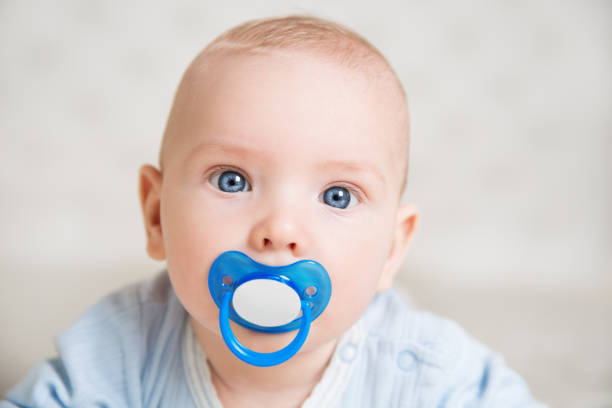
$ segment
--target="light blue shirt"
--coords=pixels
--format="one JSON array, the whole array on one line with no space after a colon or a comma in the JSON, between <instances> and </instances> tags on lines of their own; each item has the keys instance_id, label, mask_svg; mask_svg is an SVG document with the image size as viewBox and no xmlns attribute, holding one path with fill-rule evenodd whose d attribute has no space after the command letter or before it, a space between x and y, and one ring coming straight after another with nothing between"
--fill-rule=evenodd
<instances>
[{"instance_id":1,"label":"light blue shirt","mask_svg":"<svg viewBox=\"0 0 612 408\"><path fill-rule=\"evenodd\" d=\"M149 281L128 287L104 299L84 313L75 324L56 338L59 357L41 363L0 402L0 408L27 407L105 407L114 408L129 407L216 408L221 406L211 381L204 351L198 346L188 321L186 312L178 300L164 271ZM533 399L524 381L504 364L503 359L466 334L456 323L425 312L409 309L392 289L376 296L360 320L343 335L321 380L302 407L433 407L544 407Z\"/></svg>"}]
</instances>

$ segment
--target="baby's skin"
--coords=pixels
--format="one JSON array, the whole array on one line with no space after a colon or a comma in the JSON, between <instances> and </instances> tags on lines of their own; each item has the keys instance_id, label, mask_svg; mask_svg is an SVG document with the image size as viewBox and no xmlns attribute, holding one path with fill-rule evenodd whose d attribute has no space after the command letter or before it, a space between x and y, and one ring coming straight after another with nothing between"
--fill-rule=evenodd
<instances>
[{"instance_id":1,"label":"baby's skin","mask_svg":"<svg viewBox=\"0 0 612 408\"><path fill-rule=\"evenodd\" d=\"M251 55L239 53L214 54L200 57L190 66L178 90L166 132L161 170L148 164L140 168L140 196L147 235L147 253L156 260L166 260L173 288L186 310L200 346L207 356L213 383L223 407L296 407L302 404L322 376L340 336L360 318L376 293L389 288L415 232L418 216L416 205L400 203L406 156L401 148L408 133L400 111L405 108L392 81L343 65L332 58L308 51L271 50ZM236 358L225 345L219 329L219 311L208 291L207 276L212 263L219 254L231 250L241 251L260 263L273 266L286 265L308 258L323 264L334 288L327 308L312 324L308 338L298 353L286 362L272 367L254 367ZM271 352L285 347L297 332L270 334L253 331L231 322L231 328L241 343L254 351Z\"/></svg>"}]
</instances>

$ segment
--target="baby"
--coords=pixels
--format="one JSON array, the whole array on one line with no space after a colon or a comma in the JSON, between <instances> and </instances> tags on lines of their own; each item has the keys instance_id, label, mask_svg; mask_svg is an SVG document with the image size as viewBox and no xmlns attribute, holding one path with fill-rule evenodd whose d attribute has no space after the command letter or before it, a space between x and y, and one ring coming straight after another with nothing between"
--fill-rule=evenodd
<instances>
[{"instance_id":1,"label":"baby","mask_svg":"<svg viewBox=\"0 0 612 408\"><path fill-rule=\"evenodd\" d=\"M147 253L154 259L167 261L167 269L150 281L124 289L96 304L56 340L59 357L42 363L6 396L0 407L475 407L538 407L522 378L505 366L502 359L471 338L453 322L407 308L390 287L416 229L419 214L416 206L402 202L408 163L409 116L403 88L385 58L365 40L342 26L314 17L294 16L248 22L221 35L197 56L186 71L176 93L161 147L159 167L141 166L139 191L147 237ZM250 312L260 307L277 323L267 323ZM271 291L255 285L247 291L247 283L268 281Z\"/></svg>"}]
</instances>

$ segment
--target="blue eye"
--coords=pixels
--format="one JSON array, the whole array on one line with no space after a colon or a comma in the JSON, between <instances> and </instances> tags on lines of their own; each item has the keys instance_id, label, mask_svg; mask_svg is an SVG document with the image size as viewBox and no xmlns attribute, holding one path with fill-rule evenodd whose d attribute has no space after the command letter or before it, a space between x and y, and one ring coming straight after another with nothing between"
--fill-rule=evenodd
<instances>
[{"instance_id":1,"label":"blue eye","mask_svg":"<svg viewBox=\"0 0 612 408\"><path fill-rule=\"evenodd\" d=\"M213 175L211 178L211 183L216 186L222 191L232 193L241 192L250 190L250 186L247 181L245 177L239 172L230 170L231 171L225 171L219 174Z\"/></svg>"},{"instance_id":2,"label":"blue eye","mask_svg":"<svg viewBox=\"0 0 612 408\"><path fill-rule=\"evenodd\" d=\"M354 195L347 189L339 186L335 186L328 189L323 193L323 200L326 204L336 208L345 209L351 206L356 205L356 199Z\"/></svg>"}]
</instances>

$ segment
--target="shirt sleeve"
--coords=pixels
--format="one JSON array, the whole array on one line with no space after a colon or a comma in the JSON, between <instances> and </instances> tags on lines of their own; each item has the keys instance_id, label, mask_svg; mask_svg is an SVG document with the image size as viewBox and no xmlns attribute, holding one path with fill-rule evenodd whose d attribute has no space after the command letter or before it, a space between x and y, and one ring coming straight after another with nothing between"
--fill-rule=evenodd
<instances>
[{"instance_id":1,"label":"shirt sleeve","mask_svg":"<svg viewBox=\"0 0 612 408\"><path fill-rule=\"evenodd\" d=\"M23 380L8 392L0 408L11 407L39 407L43 408L66 407L117 407L138 406L134 403L139 400L138 390L133 391L127 387L128 378L137 378L140 366L139 338L140 305L131 290L101 300L83 313L73 325L56 337L55 344L58 355L35 366Z\"/></svg>"},{"instance_id":2,"label":"shirt sleeve","mask_svg":"<svg viewBox=\"0 0 612 408\"><path fill-rule=\"evenodd\" d=\"M44 361L33 368L25 379L8 392L0 404L0 408L19 407L38 408L75 407L141 408L145 406L174 406L164 399L167 395L175 398L177 392L184 394L181 386L182 364L180 358L180 334L186 313L172 292L168 277L165 271L150 281L129 286L104 298L83 313L76 322L58 336L55 341L58 357Z\"/></svg>"},{"instance_id":3,"label":"shirt sleeve","mask_svg":"<svg viewBox=\"0 0 612 408\"><path fill-rule=\"evenodd\" d=\"M449 378L450 385L439 404L440 407L509 408L545 408L546 406L535 399L532 395L527 384L520 375L507 366L502 356L492 351L471 337L456 325L456 331L455 339L460 346L455 350L460 350L459 354L455 355L456 359L454 367Z\"/></svg>"},{"instance_id":4,"label":"shirt sleeve","mask_svg":"<svg viewBox=\"0 0 612 408\"><path fill-rule=\"evenodd\" d=\"M17 385L8 392L4 399L0 403L0 408L29 407L41 407L50 408L71 406L70 395L71 387L65 371L64 367L59 359L52 359L43 362L34 367L27 376Z\"/></svg>"},{"instance_id":5,"label":"shirt sleeve","mask_svg":"<svg viewBox=\"0 0 612 408\"><path fill-rule=\"evenodd\" d=\"M498 408L511 407L542 408L547 407L535 400L524 380L515 372L506 366L502 358L498 355L493 354L480 364L480 371L477 376L473 375L466 377L466 381L461 382L455 386L452 400L454 402L444 406L477 407L493 407Z\"/></svg>"}]
</instances>

